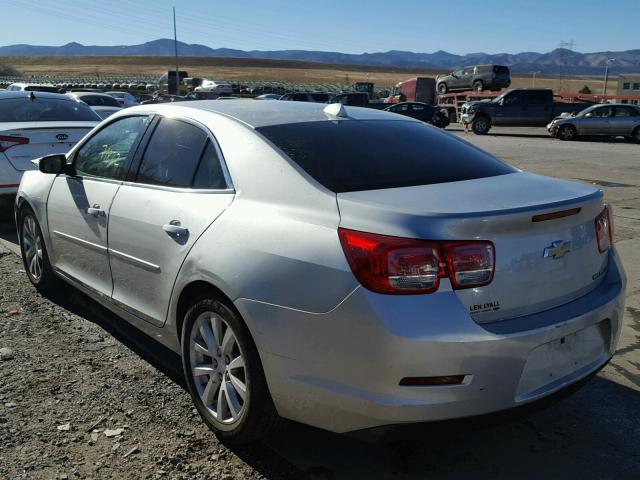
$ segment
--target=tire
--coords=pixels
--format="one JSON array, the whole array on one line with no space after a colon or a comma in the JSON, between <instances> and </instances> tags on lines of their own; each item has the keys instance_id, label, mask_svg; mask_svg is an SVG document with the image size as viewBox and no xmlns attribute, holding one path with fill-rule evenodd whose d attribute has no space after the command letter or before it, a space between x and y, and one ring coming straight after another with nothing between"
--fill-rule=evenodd
<instances>
[{"instance_id":1,"label":"tire","mask_svg":"<svg viewBox=\"0 0 640 480\"><path fill-rule=\"evenodd\" d=\"M448 91L448 87L446 83L444 82L442 82L438 84L437 89L439 94L446 94Z\"/></svg>"},{"instance_id":2,"label":"tire","mask_svg":"<svg viewBox=\"0 0 640 480\"><path fill-rule=\"evenodd\" d=\"M257 349L245 324L226 300L212 295L196 299L185 315L182 331L182 360L185 379L193 401L199 414L207 425L221 441L230 444L245 444L257 441L275 430L282 422L271 399ZM200 366L197 371L204 373L196 374L195 366Z\"/></svg>"},{"instance_id":3,"label":"tire","mask_svg":"<svg viewBox=\"0 0 640 480\"><path fill-rule=\"evenodd\" d=\"M483 135L488 133L491 127L491 121L485 116L475 117L472 122L471 126L474 133L478 135Z\"/></svg>"},{"instance_id":4,"label":"tire","mask_svg":"<svg viewBox=\"0 0 640 480\"><path fill-rule=\"evenodd\" d=\"M482 81L480 80L476 80L473 84L473 90L478 92L482 92L484 90L484 86Z\"/></svg>"},{"instance_id":5,"label":"tire","mask_svg":"<svg viewBox=\"0 0 640 480\"><path fill-rule=\"evenodd\" d=\"M640 127L636 127L633 131L632 133L631 140L636 143L640 143Z\"/></svg>"},{"instance_id":6,"label":"tire","mask_svg":"<svg viewBox=\"0 0 640 480\"><path fill-rule=\"evenodd\" d=\"M53 271L49 261L48 254L41 230L35 214L29 206L25 206L20 209L18 217L18 233L22 259L27 276L31 283L42 293L46 293L50 292L61 283Z\"/></svg>"},{"instance_id":7,"label":"tire","mask_svg":"<svg viewBox=\"0 0 640 480\"><path fill-rule=\"evenodd\" d=\"M555 137L565 141L575 140L577 137L577 132L574 126L570 125L562 125L558 130Z\"/></svg>"}]
</instances>

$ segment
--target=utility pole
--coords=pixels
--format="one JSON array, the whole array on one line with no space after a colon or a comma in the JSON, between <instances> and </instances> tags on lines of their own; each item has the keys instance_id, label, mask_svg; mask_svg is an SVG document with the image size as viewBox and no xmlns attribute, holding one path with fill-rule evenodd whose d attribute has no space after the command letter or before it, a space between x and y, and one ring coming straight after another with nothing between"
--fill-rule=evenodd
<instances>
[{"instance_id":1,"label":"utility pole","mask_svg":"<svg viewBox=\"0 0 640 480\"><path fill-rule=\"evenodd\" d=\"M603 96L606 96L607 91L608 75L609 65L611 62L615 62L616 58L610 58L605 61L605 75L604 79Z\"/></svg>"},{"instance_id":2,"label":"utility pole","mask_svg":"<svg viewBox=\"0 0 640 480\"><path fill-rule=\"evenodd\" d=\"M540 71L533 71L531 72L532 76L532 88L535 88L535 82L536 74L538 74L542 72Z\"/></svg>"},{"instance_id":3,"label":"utility pole","mask_svg":"<svg viewBox=\"0 0 640 480\"><path fill-rule=\"evenodd\" d=\"M178 54L177 35L176 24L175 5L173 8L173 15L174 37L174 47L175 55L176 69L175 73L176 95L179 95L180 91L179 85L180 85L179 71L178 60Z\"/></svg>"}]
</instances>

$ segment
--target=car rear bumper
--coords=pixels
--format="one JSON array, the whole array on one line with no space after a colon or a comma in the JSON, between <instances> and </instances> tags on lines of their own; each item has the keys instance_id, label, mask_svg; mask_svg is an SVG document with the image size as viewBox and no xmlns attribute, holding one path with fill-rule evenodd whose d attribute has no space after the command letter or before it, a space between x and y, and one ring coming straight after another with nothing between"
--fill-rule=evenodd
<instances>
[{"instance_id":1,"label":"car rear bumper","mask_svg":"<svg viewBox=\"0 0 640 480\"><path fill-rule=\"evenodd\" d=\"M417 296L393 296L376 294L360 287L332 311L322 314L313 314L248 300L239 300L235 303L245 318L258 346L271 393L279 413L284 417L336 432L346 432L386 425L453 419L506 410L548 396L586 377L603 366L615 352L622 320L626 279L616 252L612 248L606 277L596 289L571 303L537 314L485 325L475 324L452 290ZM400 380L406 377L435 377L464 374L462 384L446 386L399 386Z\"/></svg>"}]
</instances>

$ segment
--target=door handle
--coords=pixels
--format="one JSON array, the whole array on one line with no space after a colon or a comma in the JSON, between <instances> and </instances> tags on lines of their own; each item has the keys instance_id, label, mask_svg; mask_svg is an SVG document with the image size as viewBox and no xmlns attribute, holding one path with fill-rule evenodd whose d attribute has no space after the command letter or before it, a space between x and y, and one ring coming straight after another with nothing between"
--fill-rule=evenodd
<instances>
[{"instance_id":1,"label":"door handle","mask_svg":"<svg viewBox=\"0 0 640 480\"><path fill-rule=\"evenodd\" d=\"M180 238L188 236L189 232L187 228L181 226L180 222L174 220L169 223L162 226L163 230L168 234L173 237Z\"/></svg>"},{"instance_id":2,"label":"door handle","mask_svg":"<svg viewBox=\"0 0 640 480\"><path fill-rule=\"evenodd\" d=\"M100 205L96 204L95 204L91 207L87 208L87 214L98 217L101 216L106 216L105 211L100 208Z\"/></svg>"}]
</instances>

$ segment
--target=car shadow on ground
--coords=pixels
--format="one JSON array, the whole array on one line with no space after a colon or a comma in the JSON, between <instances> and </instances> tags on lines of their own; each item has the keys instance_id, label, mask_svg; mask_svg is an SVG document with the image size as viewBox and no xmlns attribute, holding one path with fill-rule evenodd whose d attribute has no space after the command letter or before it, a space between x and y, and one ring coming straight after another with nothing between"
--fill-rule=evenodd
<instances>
[{"instance_id":1,"label":"car shadow on ground","mask_svg":"<svg viewBox=\"0 0 640 480\"><path fill-rule=\"evenodd\" d=\"M637 406L640 402L640 392L598 376L571 397L556 396L525 408L494 415L392 429L383 438L367 433L358 437L339 435L291 422L286 428L258 444L246 447L229 447L235 454L267 478L315 479L332 480L346 479L437 478L561 478L635 478L640 461L636 446L640 440L640 420L637 415ZM179 356L135 328L74 288L71 294L67 291L51 295L50 300L100 327L185 390Z\"/></svg>"}]
</instances>

